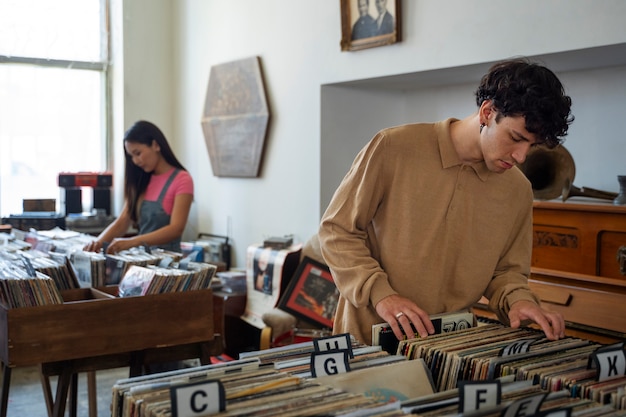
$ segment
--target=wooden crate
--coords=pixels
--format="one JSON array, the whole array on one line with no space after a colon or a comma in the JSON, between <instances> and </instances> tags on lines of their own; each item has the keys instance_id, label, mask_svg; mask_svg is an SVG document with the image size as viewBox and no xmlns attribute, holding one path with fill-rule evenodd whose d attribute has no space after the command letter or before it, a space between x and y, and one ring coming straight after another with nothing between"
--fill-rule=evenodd
<instances>
[{"instance_id":1,"label":"wooden crate","mask_svg":"<svg viewBox=\"0 0 626 417\"><path fill-rule=\"evenodd\" d=\"M123 298L116 297L117 287L109 287L97 289L79 289L63 291L64 304L8 309L0 306L0 359L6 366L13 367L138 351L148 349L182 345L214 340L215 331L212 290L201 290Z\"/></svg>"}]
</instances>

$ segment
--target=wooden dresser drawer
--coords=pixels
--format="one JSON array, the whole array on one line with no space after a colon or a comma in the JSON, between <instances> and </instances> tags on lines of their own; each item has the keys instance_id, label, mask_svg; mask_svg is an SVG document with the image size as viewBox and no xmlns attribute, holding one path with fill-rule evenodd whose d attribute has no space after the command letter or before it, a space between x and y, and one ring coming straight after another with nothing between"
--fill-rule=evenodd
<instances>
[{"instance_id":1,"label":"wooden dresser drawer","mask_svg":"<svg viewBox=\"0 0 626 417\"><path fill-rule=\"evenodd\" d=\"M595 273L595 239L583 239L584 234L578 226L558 226L535 223L533 227L533 242L532 265L544 268L591 274Z\"/></svg>"},{"instance_id":2,"label":"wooden dresser drawer","mask_svg":"<svg viewBox=\"0 0 626 417\"><path fill-rule=\"evenodd\" d=\"M545 307L551 310L560 312L564 317L566 321L622 333L626 333L626 286L620 285L612 285L607 282L597 282L597 278L590 276L583 276L575 277L571 275L564 277L559 277L559 270L549 274L533 272L529 281L529 285L534 293L538 296Z\"/></svg>"},{"instance_id":3,"label":"wooden dresser drawer","mask_svg":"<svg viewBox=\"0 0 626 417\"><path fill-rule=\"evenodd\" d=\"M620 269L620 253L624 253L626 246L626 232L602 231L599 235L599 256L598 263L599 271L598 275L608 277L617 278L626 281L626 276Z\"/></svg>"},{"instance_id":4,"label":"wooden dresser drawer","mask_svg":"<svg viewBox=\"0 0 626 417\"><path fill-rule=\"evenodd\" d=\"M621 272L617 255L619 248L626 245L626 206L619 206L611 204L597 204L577 202L551 202L535 201L533 205L533 241L532 266L537 267L620 279L626 282L626 276Z\"/></svg>"}]
</instances>

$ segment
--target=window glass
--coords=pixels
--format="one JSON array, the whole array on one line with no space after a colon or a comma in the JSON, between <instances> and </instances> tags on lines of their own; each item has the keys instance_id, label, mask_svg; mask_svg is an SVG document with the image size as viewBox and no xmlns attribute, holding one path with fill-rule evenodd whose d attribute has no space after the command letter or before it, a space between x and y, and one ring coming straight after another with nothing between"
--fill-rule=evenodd
<instances>
[{"instance_id":1,"label":"window glass","mask_svg":"<svg viewBox=\"0 0 626 417\"><path fill-rule=\"evenodd\" d=\"M21 214L23 199L57 199L56 212L63 212L60 202L63 196L57 182L59 172L106 171L107 108L106 103L106 65L92 67L78 64L100 62L100 45L106 43L106 31L99 31L102 0L0 0L0 103L0 215ZM50 64L39 57L73 61L77 65ZM16 56L34 58L34 62L12 61ZM83 205L85 212L91 208L87 200ZM90 193L83 192L83 199L90 199Z\"/></svg>"},{"instance_id":2,"label":"window glass","mask_svg":"<svg viewBox=\"0 0 626 417\"><path fill-rule=\"evenodd\" d=\"M63 60L96 61L102 61L101 46L105 45L101 40L101 0L0 0L0 54L10 56L32 57Z\"/></svg>"},{"instance_id":3,"label":"window glass","mask_svg":"<svg viewBox=\"0 0 626 417\"><path fill-rule=\"evenodd\" d=\"M2 118L0 125L0 158L2 205L3 216L22 212L22 198L60 198L57 183L58 172L97 171L103 167L101 104L101 73L97 71L71 70L19 65L0 65L0 114Z\"/></svg>"}]
</instances>

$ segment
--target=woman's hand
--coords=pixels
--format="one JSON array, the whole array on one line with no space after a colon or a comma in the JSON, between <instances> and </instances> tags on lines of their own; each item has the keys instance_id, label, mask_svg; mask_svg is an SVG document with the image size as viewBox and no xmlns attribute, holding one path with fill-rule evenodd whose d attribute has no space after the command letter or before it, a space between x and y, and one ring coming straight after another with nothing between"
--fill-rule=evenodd
<instances>
[{"instance_id":1,"label":"woman's hand","mask_svg":"<svg viewBox=\"0 0 626 417\"><path fill-rule=\"evenodd\" d=\"M140 244L136 243L134 238L114 238L107 248L106 253L109 254L113 254L129 249L133 247L140 246Z\"/></svg>"},{"instance_id":2,"label":"woman's hand","mask_svg":"<svg viewBox=\"0 0 626 417\"><path fill-rule=\"evenodd\" d=\"M103 247L103 246L102 242L98 240L95 240L91 242L84 246L83 250L85 251L94 252L99 252Z\"/></svg>"}]
</instances>

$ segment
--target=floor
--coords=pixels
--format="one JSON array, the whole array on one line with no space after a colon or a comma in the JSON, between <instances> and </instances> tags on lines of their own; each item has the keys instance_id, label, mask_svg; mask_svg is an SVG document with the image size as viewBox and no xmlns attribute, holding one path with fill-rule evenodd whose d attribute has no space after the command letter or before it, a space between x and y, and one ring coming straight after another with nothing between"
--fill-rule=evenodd
<instances>
[{"instance_id":1,"label":"floor","mask_svg":"<svg viewBox=\"0 0 626 417\"><path fill-rule=\"evenodd\" d=\"M7 417L47 417L46 407L39 375L38 367L30 367L14 368L12 372L7 413ZM96 374L98 417L106 417L111 415L110 409L112 388L117 381L128 377L128 368L118 368L109 370L99 371ZM95 417L88 414L87 387L86 374L80 374L78 385L78 417ZM55 389L55 378L51 382L53 393ZM67 409L66 416L70 416Z\"/></svg>"}]
</instances>

